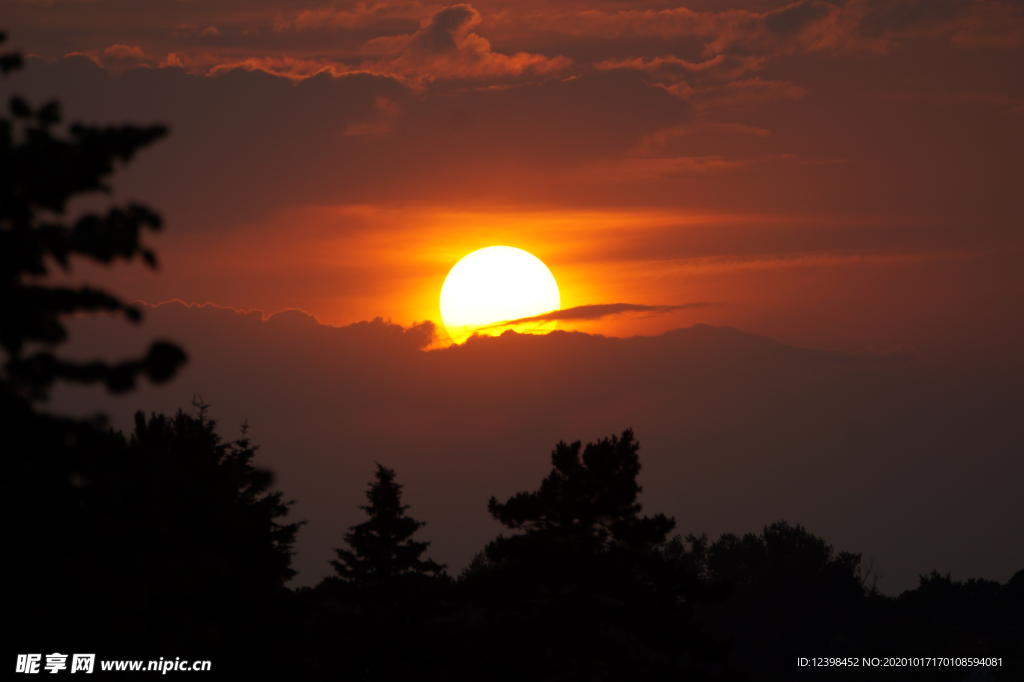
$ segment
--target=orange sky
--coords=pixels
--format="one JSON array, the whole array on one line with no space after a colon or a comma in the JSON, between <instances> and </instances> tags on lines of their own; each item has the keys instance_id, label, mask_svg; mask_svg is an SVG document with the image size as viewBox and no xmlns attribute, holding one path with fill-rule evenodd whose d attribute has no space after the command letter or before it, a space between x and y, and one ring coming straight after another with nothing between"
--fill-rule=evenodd
<instances>
[{"instance_id":1,"label":"orange sky","mask_svg":"<svg viewBox=\"0 0 1024 682\"><path fill-rule=\"evenodd\" d=\"M1018 5L995 2L757 2L675 4L598 2L435 5L413 2L348 3L266 2L67 2L11 4L7 27L14 45L39 58L3 86L40 99L57 94L72 119L166 121L173 135L139 157L117 180L118 197L144 199L165 214L169 230L155 242L164 267L156 277L136 269L82 274L112 283L125 296L151 302L178 299L267 312L299 307L334 325L382 316L401 324L439 319L438 292L450 265L475 248L497 244L522 247L546 261L562 288L563 307L591 304L709 305L662 314L626 314L561 326L610 335L652 334L698 322L731 325L802 345L851 348L911 346L949 356L965 346L1009 348L1007 337L1021 328L1021 181L1024 177L1024 87L1020 84L1024 15Z\"/></svg>"},{"instance_id":2,"label":"orange sky","mask_svg":"<svg viewBox=\"0 0 1024 682\"><path fill-rule=\"evenodd\" d=\"M1004 489L1019 477L1019 439L1005 415L1017 410L1024 359L1024 7L995 0L898 0L486 1L447 5L413 1L241 0L12 0L4 5L8 44L27 54L26 70L0 82L0 97L16 92L37 103L58 97L69 121L167 123L172 132L115 176L113 200L142 200L165 216L166 231L149 239L162 268L77 266L71 276L148 303L214 304L152 308L143 331L181 340L194 359L173 386L131 394L147 409L173 410L199 391L233 424L249 417L268 460L313 523L303 533L300 568L311 581L348 523L377 448L413 480L431 481L438 493L408 488L452 562L466 561L493 530L483 522L468 530L458 524L473 515L441 494L480 449L498 448L493 463L472 464L476 484L528 486L543 473L547 450L557 439L596 438L636 425L658 500L685 517L684 530L743 531L787 513L813 531L899 560L897 585L910 586L918 572L955 563L945 532L957 524L1010 524L1020 505ZM421 353L428 320L439 322L439 290L450 267L474 249L500 244L526 249L546 262L560 285L563 307L616 304L670 307L559 323L559 328L634 340L558 335ZM1004 580L1020 552L992 542L976 554L990 575ZM753 336L721 355L708 337L727 345L739 337L696 324L732 327L806 349L843 349L838 356L783 348ZM97 326L81 353L129 353L108 328ZM105 398L71 391L56 403L70 410L95 410ZM874 526L853 523L865 501L880 510ZM692 498L679 494L697 474L711 482ZM441 407L454 405L474 419L462 425ZM431 443L429 462L408 454L423 441ZM137 404L108 403L116 422ZM595 365L613 377L613 391L593 377ZM1000 481L1002 493L988 494L981 475ZM351 452L338 450L356 430L361 439ZM922 471L935 488L912 487ZM910 535L922 538L920 550L903 546ZM399 326L355 324L380 317Z\"/></svg>"}]
</instances>

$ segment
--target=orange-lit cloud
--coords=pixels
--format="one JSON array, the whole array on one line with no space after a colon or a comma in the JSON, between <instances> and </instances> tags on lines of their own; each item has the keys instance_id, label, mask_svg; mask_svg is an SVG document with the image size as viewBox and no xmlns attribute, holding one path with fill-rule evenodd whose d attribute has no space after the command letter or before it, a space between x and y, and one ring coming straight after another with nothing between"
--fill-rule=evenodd
<instances>
[{"instance_id":1,"label":"orange-lit cloud","mask_svg":"<svg viewBox=\"0 0 1024 682\"><path fill-rule=\"evenodd\" d=\"M83 57L88 59L101 68L104 66L97 52L83 52L77 51L75 52L70 52L64 55L65 58L74 57Z\"/></svg>"},{"instance_id":2,"label":"orange-lit cloud","mask_svg":"<svg viewBox=\"0 0 1024 682\"><path fill-rule=\"evenodd\" d=\"M470 5L460 4L441 8L423 18L413 33L373 36L355 50L343 55L269 54L241 57L220 55L210 50L185 56L176 52L178 61L194 72L216 75L235 69L259 70L299 81L326 72L336 77L361 73L392 77L415 88L438 79L498 79L529 74L539 75L561 71L571 64L571 60L561 56L549 56L524 52L509 54L493 51L489 41L472 30L482 22L479 12ZM391 5L380 3L371 6L357 5L354 11L327 9L304 11L291 18L274 19L274 31L283 33L328 27L350 27L371 23L380 18L426 11L420 4ZM212 26L198 32L202 36L220 36L223 32Z\"/></svg>"},{"instance_id":3,"label":"orange-lit cloud","mask_svg":"<svg viewBox=\"0 0 1024 682\"><path fill-rule=\"evenodd\" d=\"M711 56L736 51L773 55L830 51L888 52L902 40L920 37L945 37L962 44L1013 47L1020 45L1024 18L1019 8L1008 2L961 0L909 0L902 2L887 0L851 0L843 4L809 0L800 0L766 12L743 9L741 5L716 11L695 11L688 8L608 10L587 8L555 13L536 11L522 18L537 29L545 21L549 29L572 35L623 38L634 36L657 36L663 38L695 38L705 40L703 54Z\"/></svg>"},{"instance_id":4,"label":"orange-lit cloud","mask_svg":"<svg viewBox=\"0 0 1024 682\"><path fill-rule=\"evenodd\" d=\"M137 46L119 45L113 45L105 49L102 53L104 57L111 57L121 59L132 59L141 60L145 58L141 48Z\"/></svg>"},{"instance_id":5,"label":"orange-lit cloud","mask_svg":"<svg viewBox=\"0 0 1024 682\"><path fill-rule=\"evenodd\" d=\"M666 55L647 59L643 58L608 59L594 64L595 68L603 71L619 69L626 69L640 71L652 74L672 72L705 74L720 78L730 79L739 77L745 73L761 70L766 62L766 57L750 56L730 56L719 54L712 58L699 62L693 62L670 55Z\"/></svg>"},{"instance_id":6,"label":"orange-lit cloud","mask_svg":"<svg viewBox=\"0 0 1024 682\"><path fill-rule=\"evenodd\" d=\"M263 70L299 81L325 72L334 76L367 73L392 77L416 89L454 80L492 81L475 87L510 87L505 81L555 74L570 79L594 71L637 71L673 95L687 100L708 88L729 81L734 89L746 86L746 101L754 105L765 100L750 95L751 76L786 55L804 58L862 53L885 56L916 41L947 40L965 48L992 47L1011 51L1024 45L1024 12L1016 4L991 0L853 0L843 3L801 0L770 9L741 0L713 11L685 7L629 7L600 3L577 2L552 5L524 1L511 8L490 0L450 5L412 1L349 2L287 7L267 1L241 14L231 5L214 1L172 13L163 5L153 5L151 24L173 26L163 34L133 34L77 15L70 4L46 16L48 26L67 22L65 33L79 30L98 37L92 45L78 44L57 54L97 55L115 46L122 55L105 67L123 71L126 57L140 64L177 66L198 74L220 74L233 69ZM788 89L777 87L775 97L795 95L805 85L794 81ZM27 20L42 9L29 5L18 8ZM175 62L149 56L174 53ZM743 104L734 92L728 106ZM636 41L648 39L649 53ZM772 76L763 82L789 82Z\"/></svg>"},{"instance_id":7,"label":"orange-lit cloud","mask_svg":"<svg viewBox=\"0 0 1024 682\"><path fill-rule=\"evenodd\" d=\"M211 76L217 76L236 69L242 69L250 71L260 71L287 78L293 81L300 81L324 73L337 77L366 73L372 75L386 75L375 71L368 71L357 68L353 68L333 60L321 58L300 58L288 56L254 57L243 59L222 59L212 54L206 54L188 59L183 63L193 71L197 70ZM183 60L179 55L179 61Z\"/></svg>"},{"instance_id":8,"label":"orange-lit cloud","mask_svg":"<svg viewBox=\"0 0 1024 682\"><path fill-rule=\"evenodd\" d=\"M471 31L481 20L480 14L471 5L461 4L444 8L423 21L419 29L413 34L381 37L369 41L363 48L363 53L373 58L372 62L364 62L363 67L404 76L433 80L439 78L498 78L506 76L517 76L527 71L539 74L560 71L572 62L564 57L550 57L522 52L510 55L493 52L488 40Z\"/></svg>"},{"instance_id":9,"label":"orange-lit cloud","mask_svg":"<svg viewBox=\"0 0 1024 682\"><path fill-rule=\"evenodd\" d=\"M334 6L304 9L294 14L280 15L274 18L272 24L274 31L298 31L328 28L341 28L348 29L381 23L395 18L419 20L427 10L421 2L356 2L351 9L339 9Z\"/></svg>"}]
</instances>

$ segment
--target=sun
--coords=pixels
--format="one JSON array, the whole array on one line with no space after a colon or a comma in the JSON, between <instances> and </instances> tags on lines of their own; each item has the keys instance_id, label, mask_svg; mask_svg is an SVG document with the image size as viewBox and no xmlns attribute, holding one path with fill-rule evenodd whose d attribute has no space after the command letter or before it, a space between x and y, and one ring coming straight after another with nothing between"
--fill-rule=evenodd
<instances>
[{"instance_id":1,"label":"sun","mask_svg":"<svg viewBox=\"0 0 1024 682\"><path fill-rule=\"evenodd\" d=\"M474 333L496 335L510 329L522 333L543 333L553 330L558 322L551 320L542 320L509 325L504 323L559 310L561 306L559 290L553 275L543 262L524 250L506 246L491 246L473 252L458 261L448 274L442 287L440 297L441 317L446 330L455 343L461 343Z\"/></svg>"}]
</instances>

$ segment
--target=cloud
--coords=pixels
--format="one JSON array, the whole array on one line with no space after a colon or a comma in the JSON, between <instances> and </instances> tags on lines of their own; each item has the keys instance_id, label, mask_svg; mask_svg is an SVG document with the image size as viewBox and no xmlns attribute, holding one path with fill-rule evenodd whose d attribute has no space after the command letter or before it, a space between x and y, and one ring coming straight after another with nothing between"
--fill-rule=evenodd
<instances>
[{"instance_id":1,"label":"cloud","mask_svg":"<svg viewBox=\"0 0 1024 682\"><path fill-rule=\"evenodd\" d=\"M704 302L695 302L686 304L672 305L651 305L620 303L608 304L592 304L579 306L553 311L539 315L498 323L485 329L493 329L527 323L551 321L590 321L602 319L611 316L629 313L646 313L650 315L665 314L679 310L701 308L715 304Z\"/></svg>"},{"instance_id":2,"label":"cloud","mask_svg":"<svg viewBox=\"0 0 1024 682\"><path fill-rule=\"evenodd\" d=\"M258 68L300 79L322 71L338 74L362 70L410 79L419 85L446 78L497 79L563 72L575 59L598 70L636 70L658 79L677 75L664 84L682 97L686 88L679 81L683 74L711 80L734 80L760 71L778 56L867 52L881 55L906 46L912 40L939 38L966 47L1016 48L1024 44L1024 9L1017 3L988 0L851 0L844 2L801 0L765 11L754 9L781 3L741 2L720 11L699 11L683 7L664 9L620 9L621 3L561 3L552 5L524 2L510 8L491 0L446 6L414 0L376 1L369 0L281 10L279 5L260 3L242 15L225 2L193 3L174 13L161 6L148 10L148 24L175 27L160 36L108 22L86 21L64 3L60 9L31 5L20 8L30 25L59 27L39 39L64 43L59 55L71 51L92 52L81 45L143 45L154 54L176 53L189 68L205 74L214 67ZM64 42L61 35L77 35L86 41ZM675 54L644 53L671 46ZM274 70L288 58L294 66ZM308 66L294 68L296 60Z\"/></svg>"},{"instance_id":3,"label":"cloud","mask_svg":"<svg viewBox=\"0 0 1024 682\"><path fill-rule=\"evenodd\" d=\"M439 79L499 79L561 72L572 63L569 58L522 52L507 54L494 51L489 41L473 31L482 21L479 11L466 3L440 8L421 20L417 29L410 33L375 35L348 50L328 50L313 55L306 49L239 57L237 48L226 54L208 51L186 55L177 50L177 57L193 72L217 75L236 69L256 70L286 77L296 82L324 73L337 77L355 74L368 74L393 78L417 90ZM418 4L388 5L380 3L372 5L357 4L355 11L308 10L290 18L278 18L274 24L275 33L280 34L323 28L341 28L374 23L377 18L397 16L408 17L424 9ZM188 25L178 30L196 31L196 25ZM211 35L212 26L201 35Z\"/></svg>"},{"instance_id":4,"label":"cloud","mask_svg":"<svg viewBox=\"0 0 1024 682\"><path fill-rule=\"evenodd\" d=\"M85 52L77 51L75 52L70 52L64 55L65 58L74 57L83 57L90 60L99 67L102 68L103 64L98 54L94 52Z\"/></svg>"},{"instance_id":5,"label":"cloud","mask_svg":"<svg viewBox=\"0 0 1024 682\"><path fill-rule=\"evenodd\" d=\"M690 100L696 95L698 100L709 93L713 95L722 88L722 81L733 81L729 84L746 82L736 80L741 76L762 69L767 61L766 57L749 55L739 56L719 54L712 58L699 62L693 62L670 55L648 58L608 59L594 64L594 68L600 71L637 71L650 75L650 85L658 87L683 100Z\"/></svg>"},{"instance_id":6,"label":"cloud","mask_svg":"<svg viewBox=\"0 0 1024 682\"><path fill-rule=\"evenodd\" d=\"M184 68L184 65L180 58L174 53L168 53L166 59L162 61L159 65L164 68L170 67L179 68Z\"/></svg>"},{"instance_id":7,"label":"cloud","mask_svg":"<svg viewBox=\"0 0 1024 682\"><path fill-rule=\"evenodd\" d=\"M153 18L174 28L158 39L148 34L123 35L91 23L82 29L68 25L66 32L83 29L104 37L94 45L108 44L112 38L127 48L138 42L155 54L175 53L188 71L219 74L234 68L261 70L299 80L324 72L337 76L352 73L372 73L396 78L418 89L440 80L463 79L497 81L555 74L562 78L581 75L566 72L576 58L580 71L637 71L684 100L708 85L750 77L779 56L865 52L883 55L919 39L944 39L965 47L994 46L1012 50L1024 43L1024 11L1011 3L981 0L850 0L844 3L801 0L765 12L747 8L755 2L717 11L697 11L684 7L665 9L610 9L615 5L575 3L553 6L524 3L511 9L489 1L445 6L415 1L343 3L282 12L265 5L243 16L217 4L190 7L186 13ZM56 21L74 21L70 12L57 13ZM673 53L648 53L671 45Z\"/></svg>"},{"instance_id":8,"label":"cloud","mask_svg":"<svg viewBox=\"0 0 1024 682\"><path fill-rule=\"evenodd\" d=\"M703 62L693 62L670 55L646 59L642 57L618 59L609 59L595 63L594 67L600 71L619 70L636 70L652 74L685 72L692 74L704 74L723 79L733 79L747 72L760 70L765 64L768 58L757 56L737 56L720 54Z\"/></svg>"},{"instance_id":9,"label":"cloud","mask_svg":"<svg viewBox=\"0 0 1024 682\"><path fill-rule=\"evenodd\" d=\"M959 23L952 38L953 42L961 46L970 48L989 47L1008 50L1018 48L1024 45L1024 9L1020 5L1006 2L977 2L975 6L975 13Z\"/></svg>"},{"instance_id":10,"label":"cloud","mask_svg":"<svg viewBox=\"0 0 1024 682\"><path fill-rule=\"evenodd\" d=\"M763 80L759 77L740 79L735 78L745 72L761 69L765 58L747 58L740 60L726 60L724 55L719 55L713 59L696 64L672 57L661 57L645 60L641 58L621 60L607 60L594 65L599 71L632 70L649 73L654 77L647 83L653 87L659 88L680 99L691 102L697 109L752 107L773 101L802 98L807 93L805 89L789 81L773 80ZM673 70L666 69L666 64L681 67ZM694 77L683 79L687 73Z\"/></svg>"},{"instance_id":11,"label":"cloud","mask_svg":"<svg viewBox=\"0 0 1024 682\"><path fill-rule=\"evenodd\" d=\"M317 57L309 58L298 58L289 56L255 57L244 59L228 59L224 60L212 55L202 55L197 58L187 58L185 62L191 70L203 72L211 76L218 76L237 69L249 71L259 71L286 78L294 82L299 82L321 74L327 74L336 78L364 75L392 77L395 75L371 68L365 69L354 67L335 60Z\"/></svg>"},{"instance_id":12,"label":"cloud","mask_svg":"<svg viewBox=\"0 0 1024 682\"><path fill-rule=\"evenodd\" d=\"M541 27L571 35L622 39L651 36L667 39L693 38L705 41L702 54L709 56L731 53L770 56L813 53L818 51L887 53L906 40L923 37L943 37L966 46L1016 47L1021 44L1024 14L1011 3L968 0L850 0L843 4L808 0L802 0L765 12L736 8L713 12L696 11L683 7L661 10L572 10L553 15L539 11L525 18L535 30Z\"/></svg>"},{"instance_id":13,"label":"cloud","mask_svg":"<svg viewBox=\"0 0 1024 682\"><path fill-rule=\"evenodd\" d=\"M132 46L116 44L105 49L102 53L104 57L112 57L118 59L127 59L142 60L146 58L140 46Z\"/></svg>"},{"instance_id":14,"label":"cloud","mask_svg":"<svg viewBox=\"0 0 1024 682\"><path fill-rule=\"evenodd\" d=\"M380 37L369 41L363 48L363 53L375 59L362 63L364 69L399 75L421 81L429 81L441 78L496 78L521 75L525 72L543 74L561 71L571 64L571 60L561 56L550 58L543 55L521 52L510 55L494 52L488 40L471 31L481 22L480 14L470 5L460 4L443 8L422 22L419 29L413 34Z\"/></svg>"},{"instance_id":15,"label":"cloud","mask_svg":"<svg viewBox=\"0 0 1024 682\"><path fill-rule=\"evenodd\" d=\"M396 19L418 19L425 12L423 4L418 2L357 2L352 9L337 9L333 6L314 9L304 9L296 14L276 17L272 23L273 30L278 32L291 31L304 31L329 28L334 29L352 29L377 24Z\"/></svg>"}]
</instances>

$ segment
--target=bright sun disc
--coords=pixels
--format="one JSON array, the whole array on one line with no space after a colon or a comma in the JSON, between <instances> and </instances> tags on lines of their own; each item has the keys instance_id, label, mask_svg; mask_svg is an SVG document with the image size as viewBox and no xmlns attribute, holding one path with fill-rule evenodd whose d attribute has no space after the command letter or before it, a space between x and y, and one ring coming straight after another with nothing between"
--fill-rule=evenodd
<instances>
[{"instance_id":1,"label":"bright sun disc","mask_svg":"<svg viewBox=\"0 0 1024 682\"><path fill-rule=\"evenodd\" d=\"M461 343L475 332L482 334L496 335L510 329L522 333L541 333L553 330L557 323L553 320L507 325L501 323L539 315L560 309L560 294L554 277L542 261L524 250L505 246L493 246L478 250L462 258L450 271L441 290L440 305L443 324L454 342Z\"/></svg>"}]
</instances>

